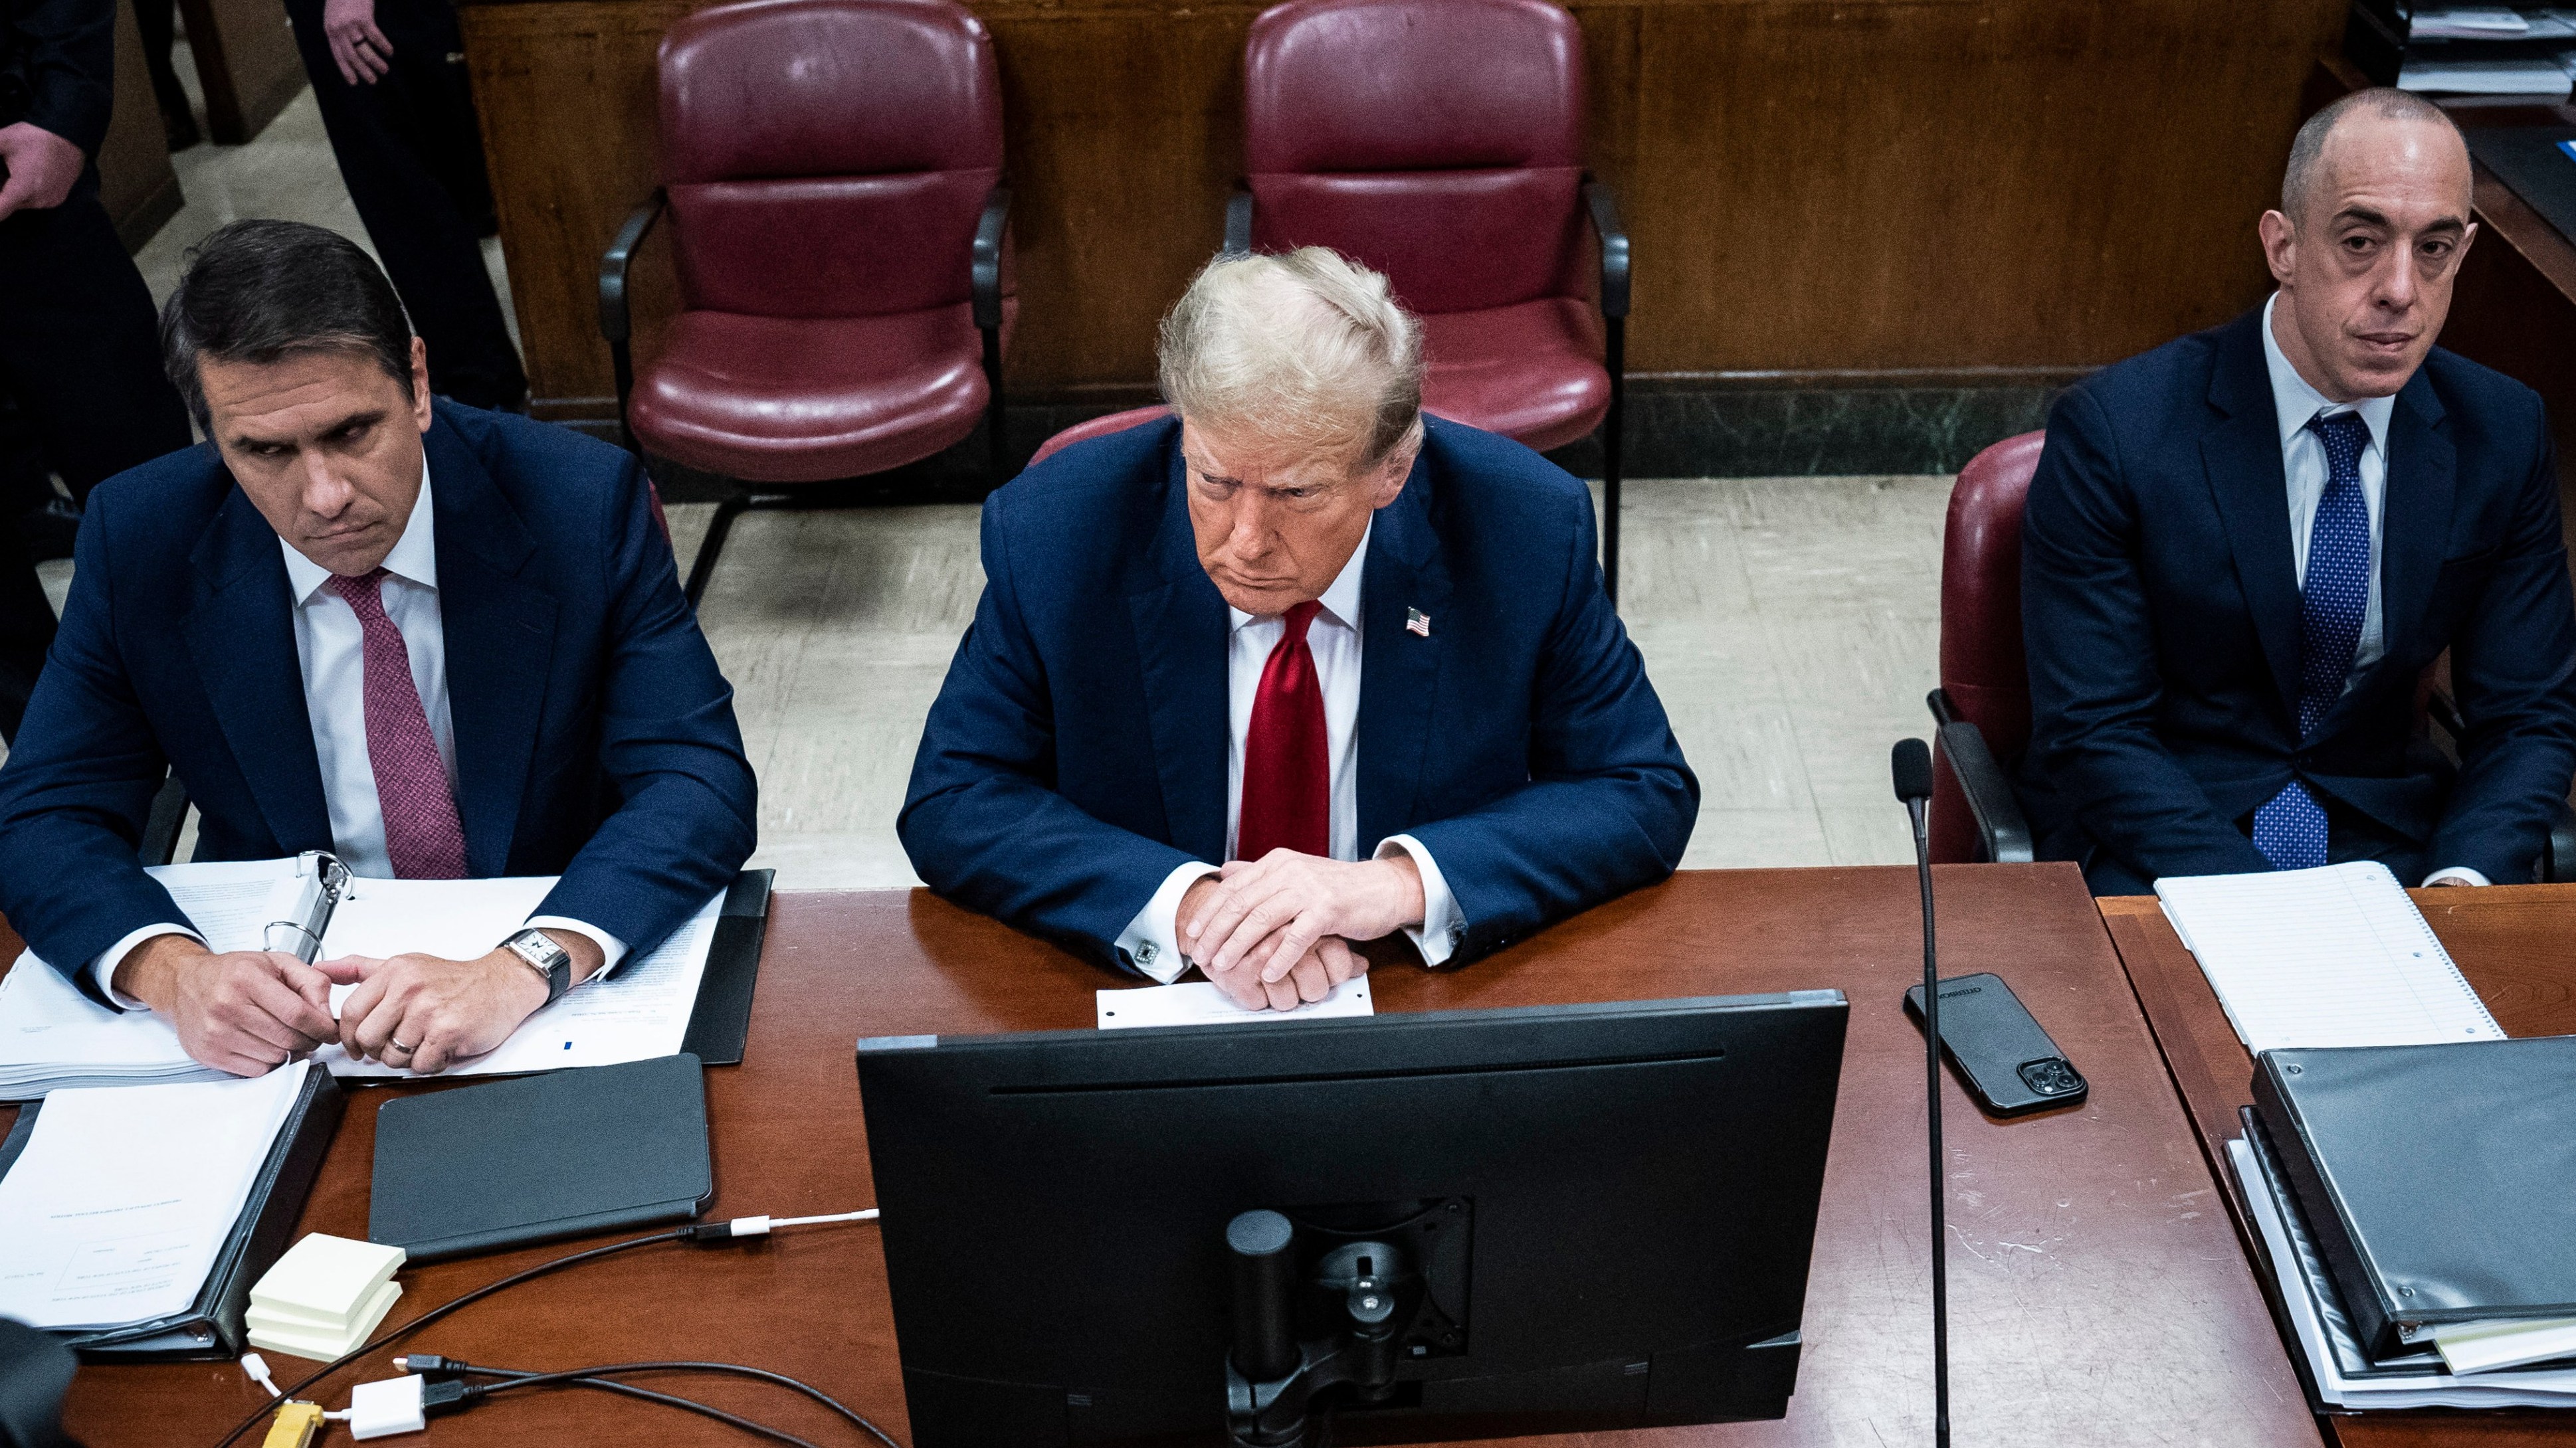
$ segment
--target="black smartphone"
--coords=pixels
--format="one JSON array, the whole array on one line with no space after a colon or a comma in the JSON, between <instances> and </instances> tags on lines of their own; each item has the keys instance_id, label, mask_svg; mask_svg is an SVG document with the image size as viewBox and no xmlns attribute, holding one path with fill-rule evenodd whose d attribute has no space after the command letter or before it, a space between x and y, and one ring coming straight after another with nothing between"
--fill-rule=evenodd
<instances>
[{"instance_id":1,"label":"black smartphone","mask_svg":"<svg viewBox=\"0 0 2576 1448\"><path fill-rule=\"evenodd\" d=\"M2089 1086L2003 980L1990 972L1943 979L1940 983L1940 1025L1944 1054L1987 1114L2011 1116L2076 1104L2087 1097ZM1907 1014L1921 1022L1923 988L1919 983L1906 991Z\"/></svg>"}]
</instances>

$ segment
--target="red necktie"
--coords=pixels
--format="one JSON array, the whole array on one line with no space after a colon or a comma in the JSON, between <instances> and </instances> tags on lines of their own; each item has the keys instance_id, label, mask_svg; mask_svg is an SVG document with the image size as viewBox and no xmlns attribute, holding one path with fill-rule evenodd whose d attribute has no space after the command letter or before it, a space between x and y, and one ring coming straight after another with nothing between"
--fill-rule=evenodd
<instances>
[{"instance_id":1,"label":"red necktie","mask_svg":"<svg viewBox=\"0 0 2576 1448\"><path fill-rule=\"evenodd\" d=\"M1330 857L1330 769L1327 731L1319 678L1306 635L1321 603L1308 600L1285 611L1283 635L1265 663L1246 734L1237 857L1257 861L1275 847Z\"/></svg>"}]
</instances>

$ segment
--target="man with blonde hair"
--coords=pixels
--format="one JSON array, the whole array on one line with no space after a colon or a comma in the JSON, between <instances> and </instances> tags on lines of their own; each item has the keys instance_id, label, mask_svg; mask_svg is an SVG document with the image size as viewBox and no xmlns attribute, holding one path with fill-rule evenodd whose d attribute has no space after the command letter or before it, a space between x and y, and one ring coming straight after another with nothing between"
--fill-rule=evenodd
<instances>
[{"instance_id":1,"label":"man with blonde hair","mask_svg":"<svg viewBox=\"0 0 2576 1448\"><path fill-rule=\"evenodd\" d=\"M1176 417L1070 447L991 496L982 523L985 593L925 728L899 830L916 869L942 895L1160 982L1196 966L1245 1006L1294 1007L1368 967L1350 943L1405 932L1429 965L1459 964L1673 871L1695 822L1699 788L1603 588L1587 489L1519 444L1421 413L1422 333L1377 274L1317 247L1282 255L1220 258L1200 273L1161 328L1161 387Z\"/></svg>"}]
</instances>

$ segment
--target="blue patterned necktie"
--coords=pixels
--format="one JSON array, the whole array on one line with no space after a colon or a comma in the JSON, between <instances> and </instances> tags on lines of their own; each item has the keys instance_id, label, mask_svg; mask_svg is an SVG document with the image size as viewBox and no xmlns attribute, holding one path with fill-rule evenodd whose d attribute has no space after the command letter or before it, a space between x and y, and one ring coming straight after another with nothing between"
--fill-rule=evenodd
<instances>
[{"instance_id":1,"label":"blue patterned necktie","mask_svg":"<svg viewBox=\"0 0 2576 1448\"><path fill-rule=\"evenodd\" d=\"M2313 517L2301 606L2297 715L2302 742L2312 735L2344 690L2364 624L2370 568L2369 520L2358 465L2368 438L2367 424L2354 412L2315 416L2308 425L2322 440L2330 475ZM2323 806L2304 783L2296 779L2254 813L2253 844L2278 870L2313 868L2328 863L2328 822Z\"/></svg>"}]
</instances>

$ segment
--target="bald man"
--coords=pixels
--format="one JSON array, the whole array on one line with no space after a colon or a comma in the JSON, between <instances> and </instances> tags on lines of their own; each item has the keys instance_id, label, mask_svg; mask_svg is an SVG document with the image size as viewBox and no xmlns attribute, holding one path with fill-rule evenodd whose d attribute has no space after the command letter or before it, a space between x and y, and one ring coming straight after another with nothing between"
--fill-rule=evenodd
<instances>
[{"instance_id":1,"label":"bald man","mask_svg":"<svg viewBox=\"0 0 2576 1448\"><path fill-rule=\"evenodd\" d=\"M2034 726L2020 785L2041 857L2080 861L2096 894L2145 892L2161 876L2266 871L2376 858L2409 886L2528 882L2576 763L2576 633L2550 434L2541 400L2525 386L2435 347L2461 259L2475 239L2469 156L2440 108L2405 92L2372 89L2340 100L2304 125L2290 153L2279 209L2262 215L2258 232L2277 290L2257 311L2108 368L2068 391L2055 406L2024 518L2024 615ZM2466 722L2458 768L2413 742L2418 680L2448 650L2452 690Z\"/></svg>"}]
</instances>

